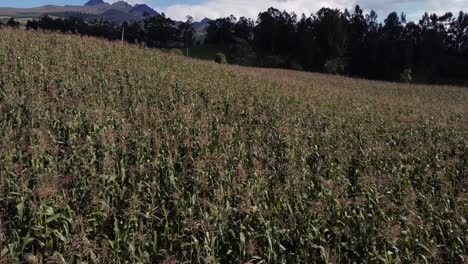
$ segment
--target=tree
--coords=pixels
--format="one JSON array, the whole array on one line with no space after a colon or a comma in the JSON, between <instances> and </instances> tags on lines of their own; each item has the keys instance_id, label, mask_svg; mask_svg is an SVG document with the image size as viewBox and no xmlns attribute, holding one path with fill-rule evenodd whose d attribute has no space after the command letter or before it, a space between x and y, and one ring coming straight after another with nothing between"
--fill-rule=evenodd
<instances>
[{"instance_id":1,"label":"tree","mask_svg":"<svg viewBox=\"0 0 468 264\"><path fill-rule=\"evenodd\" d=\"M232 14L230 17L222 18L214 20L209 22L209 26L207 28L207 35L206 42L212 44L221 44L228 45L234 42L234 31L237 20Z\"/></svg>"},{"instance_id":2,"label":"tree","mask_svg":"<svg viewBox=\"0 0 468 264\"><path fill-rule=\"evenodd\" d=\"M10 18L6 24L6 26L10 27L17 28L20 26L20 23L17 21L12 17L13 18Z\"/></svg>"},{"instance_id":3,"label":"tree","mask_svg":"<svg viewBox=\"0 0 468 264\"><path fill-rule=\"evenodd\" d=\"M316 21L316 30L318 46L318 63L323 66L327 60L341 58L347 53L348 33L348 22L345 15L337 9L322 8L318 11Z\"/></svg>"},{"instance_id":4,"label":"tree","mask_svg":"<svg viewBox=\"0 0 468 264\"><path fill-rule=\"evenodd\" d=\"M439 17L435 14L430 15L425 13L419 23L420 31L416 52L415 67L414 73L418 80L428 82L432 80L440 78L443 67L440 62L444 61L445 53L445 36L446 34L444 25L440 23Z\"/></svg>"},{"instance_id":5,"label":"tree","mask_svg":"<svg viewBox=\"0 0 468 264\"><path fill-rule=\"evenodd\" d=\"M318 44L316 36L317 36L316 32L317 28L316 17L307 17L303 14L300 20L297 24L296 37L297 41L297 45L294 56L296 59L305 70L309 70L320 71L321 67L318 62Z\"/></svg>"},{"instance_id":6,"label":"tree","mask_svg":"<svg viewBox=\"0 0 468 264\"><path fill-rule=\"evenodd\" d=\"M259 13L257 21L257 25L255 29L255 41L257 49L262 50L268 51L274 54L277 49L278 34L278 30L277 21L280 14L279 10L273 8L269 8L267 12Z\"/></svg>"},{"instance_id":7,"label":"tree","mask_svg":"<svg viewBox=\"0 0 468 264\"><path fill-rule=\"evenodd\" d=\"M457 17L450 23L450 27L448 31L449 35L449 42L448 44L452 52L461 54L468 55L468 13L463 13L465 12L460 11Z\"/></svg>"},{"instance_id":8,"label":"tree","mask_svg":"<svg viewBox=\"0 0 468 264\"><path fill-rule=\"evenodd\" d=\"M240 38L236 38L233 44L232 44L228 47L229 53L229 58L231 62L238 65L253 66L257 65L257 57L255 52L250 44L246 39Z\"/></svg>"},{"instance_id":9,"label":"tree","mask_svg":"<svg viewBox=\"0 0 468 264\"><path fill-rule=\"evenodd\" d=\"M400 19L400 18L396 12L391 12L384 21L384 24L380 31L378 42L377 64L372 66L377 68L378 72L377 78L388 80L398 80L403 69L404 63L403 64L401 45L401 38L404 28Z\"/></svg>"},{"instance_id":10,"label":"tree","mask_svg":"<svg viewBox=\"0 0 468 264\"><path fill-rule=\"evenodd\" d=\"M219 63L220 64L227 64L227 60L226 56L222 53L217 53L215 56L215 62Z\"/></svg>"},{"instance_id":11,"label":"tree","mask_svg":"<svg viewBox=\"0 0 468 264\"><path fill-rule=\"evenodd\" d=\"M254 29L255 25L253 20L249 18L241 17L234 26L234 37L248 41L252 41L253 39Z\"/></svg>"},{"instance_id":12,"label":"tree","mask_svg":"<svg viewBox=\"0 0 468 264\"><path fill-rule=\"evenodd\" d=\"M331 74L341 74L345 73L347 66L347 62L345 59L341 58L333 58L335 59L330 59L325 62L324 67L325 72Z\"/></svg>"},{"instance_id":13,"label":"tree","mask_svg":"<svg viewBox=\"0 0 468 264\"><path fill-rule=\"evenodd\" d=\"M193 17L189 16L187 16L186 22L180 24L179 26L179 30L180 38L186 48L190 47L193 45L194 37L194 30L192 26L193 22Z\"/></svg>"},{"instance_id":14,"label":"tree","mask_svg":"<svg viewBox=\"0 0 468 264\"><path fill-rule=\"evenodd\" d=\"M297 18L295 14L290 14L286 12L281 12L277 9L273 8L269 8L268 11L260 13L257 20L257 25L255 29L255 34L254 38L257 49L265 51L272 54L286 53L292 51L296 42L295 26L297 21Z\"/></svg>"},{"instance_id":15,"label":"tree","mask_svg":"<svg viewBox=\"0 0 468 264\"><path fill-rule=\"evenodd\" d=\"M365 74L365 63L366 63L363 59L367 52L366 47L369 29L367 21L360 6L356 5L354 12L350 17L349 22L349 35L348 42L349 40L348 54L346 55L350 57L350 72L355 75Z\"/></svg>"},{"instance_id":16,"label":"tree","mask_svg":"<svg viewBox=\"0 0 468 264\"><path fill-rule=\"evenodd\" d=\"M172 19L166 17L164 13L163 14L151 17L146 17L143 22L144 26L143 27L146 46L153 47L166 48L175 43L179 42L179 37L178 30L175 26L175 21L171 20Z\"/></svg>"},{"instance_id":17,"label":"tree","mask_svg":"<svg viewBox=\"0 0 468 264\"><path fill-rule=\"evenodd\" d=\"M413 79L412 74L412 70L409 68L407 68L401 73L400 78L401 82L407 83L411 83Z\"/></svg>"},{"instance_id":18,"label":"tree","mask_svg":"<svg viewBox=\"0 0 468 264\"><path fill-rule=\"evenodd\" d=\"M390 13L383 23L379 23L377 14L373 11L366 14L357 4L353 11L323 8L316 13L308 16L304 15L298 20L295 14L272 8L258 14L257 21L243 17L238 20L233 15L208 22L206 43L223 45L224 58L233 63L245 65L290 68L350 75L361 77L394 81L438 82L468 84L468 14L461 12L454 16L451 12L441 15L425 13L417 23L407 22L404 14ZM193 19L188 16L186 21L177 25L163 14L153 17L145 13L143 21L126 22L121 25L101 19L89 22L75 17L53 19L47 16L27 22L26 29L39 29L72 33L100 37L115 41L121 38L122 27L125 28L125 41L144 44L149 47L162 48L187 47L191 46L194 38ZM19 23L12 18L8 21L7 26L18 27ZM218 61L223 62L222 56L218 56Z\"/></svg>"},{"instance_id":19,"label":"tree","mask_svg":"<svg viewBox=\"0 0 468 264\"><path fill-rule=\"evenodd\" d=\"M52 31L59 30L59 27L56 25L58 24L56 20L53 19L46 15L46 16L41 17L38 22L38 28L40 28L46 30L50 30Z\"/></svg>"},{"instance_id":20,"label":"tree","mask_svg":"<svg viewBox=\"0 0 468 264\"><path fill-rule=\"evenodd\" d=\"M142 25L142 23L138 21L132 21L131 23L127 23L125 35L125 40L129 42L134 44L139 43L139 42L144 40L144 33Z\"/></svg>"},{"instance_id":21,"label":"tree","mask_svg":"<svg viewBox=\"0 0 468 264\"><path fill-rule=\"evenodd\" d=\"M26 29L29 30L38 30L39 26L39 25L38 21L34 19L35 20L28 20L26 24Z\"/></svg>"}]
</instances>

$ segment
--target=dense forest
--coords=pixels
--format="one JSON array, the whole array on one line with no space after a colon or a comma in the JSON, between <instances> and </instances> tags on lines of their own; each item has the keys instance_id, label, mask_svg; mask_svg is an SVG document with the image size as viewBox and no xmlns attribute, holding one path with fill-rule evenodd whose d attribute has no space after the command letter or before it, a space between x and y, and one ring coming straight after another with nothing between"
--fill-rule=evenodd
<instances>
[{"instance_id":1,"label":"dense forest","mask_svg":"<svg viewBox=\"0 0 468 264\"><path fill-rule=\"evenodd\" d=\"M431 83L439 82L456 83L468 83L468 14L461 12L456 16L450 13L441 16L425 14L418 23L407 22L404 14L400 15L394 12L388 15L383 24L378 22L376 13L365 14L357 5L353 13L335 9L323 8L315 14L308 17L304 15L299 18L295 15L272 8L265 12L260 13L256 22L243 17L238 20L234 16L218 19L210 23L207 39L208 43L222 43L229 47L228 58L234 63L267 67L275 67L343 74L373 79L410 82L411 81Z\"/></svg>"},{"instance_id":2,"label":"dense forest","mask_svg":"<svg viewBox=\"0 0 468 264\"><path fill-rule=\"evenodd\" d=\"M80 34L89 36L102 37L111 40L119 40L123 38L127 42L135 44L143 44L149 47L160 48L180 47L192 42L194 31L191 26L193 20L190 16L185 23L177 23L164 15L164 14L153 16L146 15L143 21L135 21L125 22L121 25L114 22L103 20L97 20L89 22L82 19L74 17L64 18L53 18L46 16L33 20L29 20L26 24L26 29L56 31Z\"/></svg>"},{"instance_id":3,"label":"dense forest","mask_svg":"<svg viewBox=\"0 0 468 264\"><path fill-rule=\"evenodd\" d=\"M418 22L407 22L404 14L391 13L380 23L374 10L366 15L360 7L356 6L353 12L324 8L309 16L301 16L272 8L258 15L257 21L243 17L238 19L232 16L211 21L206 31L205 43L222 46L229 62L235 64L250 66L282 68L340 74L365 78L394 81L429 83L445 83L464 84L468 83L468 14L461 11L457 14L447 13L441 16L425 14ZM36 20L28 21L26 28L77 33L85 35L102 37L112 40L122 39L122 30L126 31L124 37L126 42L143 44L150 47L161 48L188 47L194 44L194 31L191 25L193 19L189 16L186 22L179 24L162 14L157 16L145 16L145 20L126 22L122 25L102 20L90 22L77 18L60 18L54 19L46 16ZM12 19L7 25L18 26Z\"/></svg>"}]
</instances>

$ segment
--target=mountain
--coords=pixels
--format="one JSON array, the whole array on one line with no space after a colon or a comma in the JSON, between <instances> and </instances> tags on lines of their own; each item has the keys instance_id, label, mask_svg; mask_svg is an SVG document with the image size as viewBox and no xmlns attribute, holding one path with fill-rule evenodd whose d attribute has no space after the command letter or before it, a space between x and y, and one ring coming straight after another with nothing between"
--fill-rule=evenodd
<instances>
[{"instance_id":1,"label":"mountain","mask_svg":"<svg viewBox=\"0 0 468 264\"><path fill-rule=\"evenodd\" d=\"M102 0L91 0L87 2L84 6L90 6L101 5L105 5L108 3L106 3Z\"/></svg>"},{"instance_id":2,"label":"mountain","mask_svg":"<svg viewBox=\"0 0 468 264\"><path fill-rule=\"evenodd\" d=\"M97 20L102 19L108 21L112 21L116 23L120 24L126 21L139 20L143 19L142 18L142 17L135 16L123 10L115 9L110 9L104 12L104 13L97 16L96 17ZM89 19L92 20L94 19Z\"/></svg>"},{"instance_id":3,"label":"mountain","mask_svg":"<svg viewBox=\"0 0 468 264\"><path fill-rule=\"evenodd\" d=\"M117 9L123 11L129 12L133 7L133 6L124 1L120 1L113 3L111 6L112 9Z\"/></svg>"},{"instance_id":4,"label":"mountain","mask_svg":"<svg viewBox=\"0 0 468 264\"><path fill-rule=\"evenodd\" d=\"M89 0L82 6L76 6L68 5L64 6L48 5L32 8L8 8L0 7L0 17L11 17L27 19L35 18L47 15L59 17L77 17L88 21L99 20L101 19L117 23L121 23L125 21L140 21L144 19L145 12L151 16L156 16L160 14L146 4L135 4L134 6L124 1L120 1L110 4L101 0ZM196 31L205 31L212 19L206 18L198 22L193 22L192 28ZM176 26L180 25L182 22L176 20Z\"/></svg>"},{"instance_id":5,"label":"mountain","mask_svg":"<svg viewBox=\"0 0 468 264\"><path fill-rule=\"evenodd\" d=\"M145 4L137 4L128 12L130 13L139 16L144 16L145 13L149 14L151 16L156 16L160 14Z\"/></svg>"},{"instance_id":6,"label":"mountain","mask_svg":"<svg viewBox=\"0 0 468 264\"><path fill-rule=\"evenodd\" d=\"M213 19L205 18L199 22L194 22L192 25L193 29L196 31L202 31L206 29L209 25L209 22Z\"/></svg>"},{"instance_id":7,"label":"mountain","mask_svg":"<svg viewBox=\"0 0 468 264\"><path fill-rule=\"evenodd\" d=\"M89 0L82 6L76 6L68 5L64 6L48 5L32 8L6 8L0 7L0 17L31 18L35 18L47 15L62 17L78 17L90 21L97 19L101 19L119 23L134 20L136 21L144 19L144 13L147 13L152 16L158 15L158 13L150 7L144 4L132 6L132 5L124 1L119 1L112 4L107 3L102 0Z\"/></svg>"}]
</instances>

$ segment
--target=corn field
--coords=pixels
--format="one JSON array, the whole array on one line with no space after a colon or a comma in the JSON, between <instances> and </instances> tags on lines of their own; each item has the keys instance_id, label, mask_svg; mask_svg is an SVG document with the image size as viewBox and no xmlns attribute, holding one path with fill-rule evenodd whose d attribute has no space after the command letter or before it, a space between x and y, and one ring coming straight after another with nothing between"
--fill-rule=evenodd
<instances>
[{"instance_id":1,"label":"corn field","mask_svg":"<svg viewBox=\"0 0 468 264\"><path fill-rule=\"evenodd\" d=\"M468 89L463 87L408 85L292 71L248 68L218 64L171 55L157 50L77 36L4 29L0 31L0 263L429 263L466 263L468 259L468 154Z\"/></svg>"}]
</instances>

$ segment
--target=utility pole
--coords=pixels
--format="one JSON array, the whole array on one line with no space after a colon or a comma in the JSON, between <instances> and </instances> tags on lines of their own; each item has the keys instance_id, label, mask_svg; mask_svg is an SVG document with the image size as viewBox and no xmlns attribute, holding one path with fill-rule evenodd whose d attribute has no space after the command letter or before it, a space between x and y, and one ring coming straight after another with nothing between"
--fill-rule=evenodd
<instances>
[{"instance_id":1,"label":"utility pole","mask_svg":"<svg viewBox=\"0 0 468 264\"><path fill-rule=\"evenodd\" d=\"M122 43L124 43L125 30L125 26L122 26Z\"/></svg>"}]
</instances>

